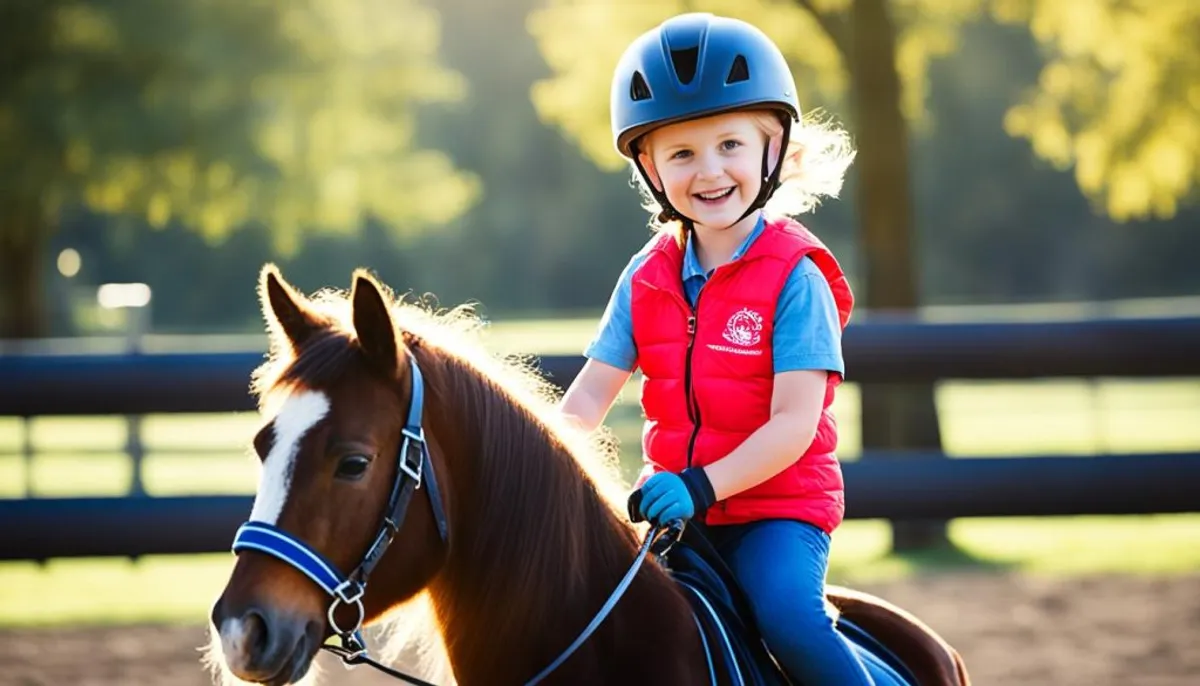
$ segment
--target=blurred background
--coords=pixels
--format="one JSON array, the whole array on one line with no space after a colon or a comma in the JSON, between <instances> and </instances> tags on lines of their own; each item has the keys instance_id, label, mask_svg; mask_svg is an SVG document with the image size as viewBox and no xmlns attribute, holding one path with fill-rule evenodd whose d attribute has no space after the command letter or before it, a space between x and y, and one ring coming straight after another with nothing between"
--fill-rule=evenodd
<instances>
[{"instance_id":1,"label":"blurred background","mask_svg":"<svg viewBox=\"0 0 1200 686\"><path fill-rule=\"evenodd\" d=\"M860 151L842 195L802 220L834 249L850 277L860 304L847 338L849 382L837 400L852 519L835 535L832 580L881 594L929 622L961 651L979 684L1195 684L1200 678L1200 448L1200 205L1200 4L1187 0L747 0L676 2L578 0L0 0L0 499L0 684L207 684L197 656L209 610L232 564L223 544L198 551L104 548L47 548L46 527L82 517L78 498L144 499L253 494L257 465L245 450L258 422L249 402L169 398L173 379L219 363L241 395L266 344L255 289L259 267L271 260L303 291L348 287L352 268L368 266L393 288L449 305L477 302L497 351L540 355L570 367L590 338L618 273L650 234L628 171L612 149L608 120L609 78L618 55L632 38L678 11L710 11L754 22L776 40L794 66L802 104L843 122ZM633 385L608 420L622 442L622 474L636 470L639 417ZM914 460L912 470L877 488L898 455ZM327 682L378 684L371 675L336 671ZM1000 471L953 471L969 459Z\"/></svg>"}]
</instances>

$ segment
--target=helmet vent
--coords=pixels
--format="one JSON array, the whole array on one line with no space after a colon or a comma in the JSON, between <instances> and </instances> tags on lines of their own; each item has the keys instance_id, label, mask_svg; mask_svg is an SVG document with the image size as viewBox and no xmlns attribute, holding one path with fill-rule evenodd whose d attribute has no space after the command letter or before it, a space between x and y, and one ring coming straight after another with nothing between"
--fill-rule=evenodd
<instances>
[{"instance_id":1,"label":"helmet vent","mask_svg":"<svg viewBox=\"0 0 1200 686\"><path fill-rule=\"evenodd\" d=\"M690 48L671 50L671 57L675 72L681 84L687 85L693 80L696 74L699 51L699 46Z\"/></svg>"},{"instance_id":2,"label":"helmet vent","mask_svg":"<svg viewBox=\"0 0 1200 686\"><path fill-rule=\"evenodd\" d=\"M650 90L641 72L635 71L630 83L630 96L631 100L636 101L650 100L652 97Z\"/></svg>"},{"instance_id":3,"label":"helmet vent","mask_svg":"<svg viewBox=\"0 0 1200 686\"><path fill-rule=\"evenodd\" d=\"M731 67L725 83L727 85L739 82L748 81L750 77L746 60L744 56L739 54L736 57Z\"/></svg>"}]
</instances>

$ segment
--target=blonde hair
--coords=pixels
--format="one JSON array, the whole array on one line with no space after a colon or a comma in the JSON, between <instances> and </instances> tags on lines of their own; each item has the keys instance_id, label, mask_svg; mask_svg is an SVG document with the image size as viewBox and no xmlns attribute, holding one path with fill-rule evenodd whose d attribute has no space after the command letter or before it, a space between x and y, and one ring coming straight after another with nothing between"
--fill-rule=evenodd
<instances>
[{"instance_id":1,"label":"blonde hair","mask_svg":"<svg viewBox=\"0 0 1200 686\"><path fill-rule=\"evenodd\" d=\"M793 124L787 149L781 159L780 185L764 208L769 216L786 216L793 217L813 211L824 197L837 198L842 188L845 176L856 155L850 135L834 121L819 112L808 112L800 121ZM634 166L633 181L643 200L643 207L651 213L650 227L655 231L674 233L682 240L683 232L681 221L668 219L666 213L654 197L646 181ZM746 111L768 139L782 133L782 124L773 110L755 109Z\"/></svg>"}]
</instances>

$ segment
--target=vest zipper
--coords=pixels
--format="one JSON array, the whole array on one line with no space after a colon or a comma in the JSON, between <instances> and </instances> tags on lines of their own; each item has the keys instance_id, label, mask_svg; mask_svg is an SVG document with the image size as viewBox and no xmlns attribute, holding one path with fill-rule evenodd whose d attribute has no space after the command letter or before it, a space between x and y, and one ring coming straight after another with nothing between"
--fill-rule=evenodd
<instances>
[{"instance_id":1,"label":"vest zipper","mask_svg":"<svg viewBox=\"0 0 1200 686\"><path fill-rule=\"evenodd\" d=\"M700 411L698 402L695 398L692 381L692 359L698 319L698 309L703 291L702 287L692 308L692 312L687 321L687 329L688 337L685 367L685 392L689 418L692 422L693 426L687 449L687 467L692 467L694 449L701 423Z\"/></svg>"}]
</instances>

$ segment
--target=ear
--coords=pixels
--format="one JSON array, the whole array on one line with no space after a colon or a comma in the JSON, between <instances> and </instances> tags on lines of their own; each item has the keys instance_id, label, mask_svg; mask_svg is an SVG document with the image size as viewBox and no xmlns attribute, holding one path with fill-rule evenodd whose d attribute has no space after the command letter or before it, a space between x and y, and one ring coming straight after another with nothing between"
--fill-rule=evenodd
<instances>
[{"instance_id":1,"label":"ear","mask_svg":"<svg viewBox=\"0 0 1200 686\"><path fill-rule=\"evenodd\" d=\"M396 329L382 288L365 269L355 270L351 296L353 325L361 347L368 360L380 371L395 379L399 366L399 347Z\"/></svg>"},{"instance_id":2,"label":"ear","mask_svg":"<svg viewBox=\"0 0 1200 686\"><path fill-rule=\"evenodd\" d=\"M773 172L781 162L781 151L783 135L781 130L778 134L769 136L766 142L767 146L767 165L768 173ZM796 155L798 157L801 149L797 148Z\"/></svg>"},{"instance_id":3,"label":"ear","mask_svg":"<svg viewBox=\"0 0 1200 686\"><path fill-rule=\"evenodd\" d=\"M659 192L663 192L662 184L651 156L644 152L638 152L638 159L644 171L646 176L654 188Z\"/></svg>"},{"instance_id":4,"label":"ear","mask_svg":"<svg viewBox=\"0 0 1200 686\"><path fill-rule=\"evenodd\" d=\"M308 307L306 299L284 280L274 264L268 263L260 270L259 295L261 307L268 326L273 344L287 343L294 351L304 344L311 336L322 328L323 320Z\"/></svg>"}]
</instances>

